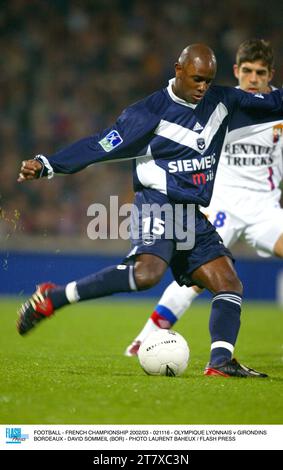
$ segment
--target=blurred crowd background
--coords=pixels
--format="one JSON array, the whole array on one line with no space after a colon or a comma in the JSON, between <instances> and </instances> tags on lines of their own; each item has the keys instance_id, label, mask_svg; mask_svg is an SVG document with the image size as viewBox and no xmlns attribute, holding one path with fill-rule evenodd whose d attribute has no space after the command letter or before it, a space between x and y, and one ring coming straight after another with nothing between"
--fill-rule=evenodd
<instances>
[{"instance_id":1,"label":"blurred crowd background","mask_svg":"<svg viewBox=\"0 0 283 470\"><path fill-rule=\"evenodd\" d=\"M58 176L51 182L43 180L25 184L16 183L21 160L39 153L47 155L80 138L94 133L110 125L127 105L166 85L169 78L174 75L174 63L184 46L192 42L206 42L215 50L219 64L216 83L235 85L232 69L236 49L243 40L253 37L269 39L274 47L277 73L273 84L281 87L283 74L282 50L283 46L282 26L283 6L282 1L236 0L151 0L51 0L8 0L0 2L0 142L1 151L0 182L0 234L2 241L17 236L35 235L39 237L64 237L82 239L87 237L86 230L88 222L87 209L95 201L108 206L110 194L118 196L121 204L132 200L131 175L131 162L94 165L81 173L66 177Z\"/></svg>"}]
</instances>

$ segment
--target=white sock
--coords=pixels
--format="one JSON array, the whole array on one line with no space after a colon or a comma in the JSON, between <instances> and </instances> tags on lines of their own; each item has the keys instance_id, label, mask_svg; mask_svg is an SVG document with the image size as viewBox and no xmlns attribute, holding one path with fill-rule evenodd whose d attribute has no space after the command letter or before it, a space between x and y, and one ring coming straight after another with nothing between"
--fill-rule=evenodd
<instances>
[{"instance_id":1,"label":"white sock","mask_svg":"<svg viewBox=\"0 0 283 470\"><path fill-rule=\"evenodd\" d=\"M200 294L193 287L179 286L178 282L173 281L166 289L160 299L158 304L163 306L170 310L172 314L176 317L176 321L179 320L191 304L195 297L196 297ZM153 322L151 318L149 318L145 325L138 335L135 339L135 341L144 341L147 336L152 332L161 329L157 324Z\"/></svg>"},{"instance_id":2,"label":"white sock","mask_svg":"<svg viewBox=\"0 0 283 470\"><path fill-rule=\"evenodd\" d=\"M170 310L179 320L188 308L192 302L199 294L193 287L180 286L176 281L173 281L166 289L163 294L158 303L164 306Z\"/></svg>"},{"instance_id":3,"label":"white sock","mask_svg":"<svg viewBox=\"0 0 283 470\"><path fill-rule=\"evenodd\" d=\"M143 342L149 334L160 329L152 320L153 319L149 318L143 328L139 334L136 338L135 341L139 341Z\"/></svg>"},{"instance_id":4,"label":"white sock","mask_svg":"<svg viewBox=\"0 0 283 470\"><path fill-rule=\"evenodd\" d=\"M69 302L70 303L74 303L79 301L80 299L77 289L77 285L75 281L68 283L65 288L65 294Z\"/></svg>"}]
</instances>

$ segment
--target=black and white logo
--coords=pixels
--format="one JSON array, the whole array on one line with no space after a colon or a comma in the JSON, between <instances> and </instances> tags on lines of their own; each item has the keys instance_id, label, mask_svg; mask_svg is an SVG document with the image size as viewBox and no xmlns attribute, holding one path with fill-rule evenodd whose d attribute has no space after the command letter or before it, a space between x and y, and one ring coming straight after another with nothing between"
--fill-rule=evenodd
<instances>
[{"instance_id":1,"label":"black and white logo","mask_svg":"<svg viewBox=\"0 0 283 470\"><path fill-rule=\"evenodd\" d=\"M204 138L198 138L197 141L197 145L199 149L200 150L204 150L205 148L205 142Z\"/></svg>"},{"instance_id":2,"label":"black and white logo","mask_svg":"<svg viewBox=\"0 0 283 470\"><path fill-rule=\"evenodd\" d=\"M203 126L200 126L202 125L198 122L197 121L193 128L193 131L199 131L203 130Z\"/></svg>"},{"instance_id":3,"label":"black and white logo","mask_svg":"<svg viewBox=\"0 0 283 470\"><path fill-rule=\"evenodd\" d=\"M150 246L154 244L156 240L156 237L154 235L150 234L144 234L142 238L144 246L145 245Z\"/></svg>"}]
</instances>

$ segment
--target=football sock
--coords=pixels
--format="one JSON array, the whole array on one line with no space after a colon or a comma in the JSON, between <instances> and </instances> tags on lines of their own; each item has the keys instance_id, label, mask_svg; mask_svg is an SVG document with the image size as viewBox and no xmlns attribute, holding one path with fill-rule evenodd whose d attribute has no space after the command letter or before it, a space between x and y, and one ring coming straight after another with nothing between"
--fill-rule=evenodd
<instances>
[{"instance_id":1,"label":"football sock","mask_svg":"<svg viewBox=\"0 0 283 470\"><path fill-rule=\"evenodd\" d=\"M150 317L147 321L143 328L135 339L134 341L138 341L142 342L146 339L149 334L160 329L160 327L155 324Z\"/></svg>"},{"instance_id":2,"label":"football sock","mask_svg":"<svg viewBox=\"0 0 283 470\"><path fill-rule=\"evenodd\" d=\"M59 287L52 289L48 295L50 298L55 309L57 309L69 303L75 302L107 296L115 293L135 291L137 289L134 277L134 266L122 265L109 267L96 273L90 275L80 280L69 283L65 286Z\"/></svg>"},{"instance_id":3,"label":"football sock","mask_svg":"<svg viewBox=\"0 0 283 470\"><path fill-rule=\"evenodd\" d=\"M168 309L162 305L158 304L143 328L134 341L139 341L143 342L151 332L156 331L160 329L170 329L175 322L177 321L177 317Z\"/></svg>"},{"instance_id":4,"label":"football sock","mask_svg":"<svg viewBox=\"0 0 283 470\"><path fill-rule=\"evenodd\" d=\"M220 292L213 297L212 303L212 307L209 324L209 329L211 337L211 349L210 364L215 365L220 364L231 359L239 330L240 326L240 319L242 298L238 293L232 292Z\"/></svg>"},{"instance_id":5,"label":"football sock","mask_svg":"<svg viewBox=\"0 0 283 470\"><path fill-rule=\"evenodd\" d=\"M158 304L155 309L150 318L152 319L153 323L161 329L170 329L178 319L173 313L171 310L164 306L160 304Z\"/></svg>"},{"instance_id":6,"label":"football sock","mask_svg":"<svg viewBox=\"0 0 283 470\"><path fill-rule=\"evenodd\" d=\"M176 319L180 319L181 317L189 307L194 299L198 294L193 287L180 286L175 280L167 287L159 301L158 305L166 306L165 307L172 312ZM163 314L159 310L158 313Z\"/></svg>"},{"instance_id":7,"label":"football sock","mask_svg":"<svg viewBox=\"0 0 283 470\"><path fill-rule=\"evenodd\" d=\"M198 296L198 294L193 287L180 286L175 280L167 287L150 317L143 328L134 340L143 342L150 333L159 329L170 329L174 324L185 312L191 304L194 298Z\"/></svg>"}]
</instances>

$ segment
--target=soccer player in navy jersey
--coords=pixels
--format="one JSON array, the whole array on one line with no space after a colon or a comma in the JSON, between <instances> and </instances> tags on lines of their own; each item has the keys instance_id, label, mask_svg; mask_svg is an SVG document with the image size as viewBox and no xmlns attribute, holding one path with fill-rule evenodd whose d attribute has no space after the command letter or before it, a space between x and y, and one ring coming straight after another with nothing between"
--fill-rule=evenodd
<instances>
[{"instance_id":1,"label":"soccer player in navy jersey","mask_svg":"<svg viewBox=\"0 0 283 470\"><path fill-rule=\"evenodd\" d=\"M283 120L271 128L265 129L256 134L233 140L223 146L218 168L211 201L208 207L202 209L221 237L225 246L230 249L235 242L241 238L261 256L267 257L273 255L283 258L283 210L280 206L281 191L280 183L283 179ZM250 93L268 93L275 88L270 85L274 72L273 50L270 43L262 39L252 38L241 43L237 51L234 67L234 74L238 81L239 88ZM133 356L137 355L140 345L152 331L164 328L168 329L173 327L190 306L193 301L202 290L195 286L189 287L181 286L174 280L165 290L145 325L125 351L125 356Z\"/></svg>"},{"instance_id":2,"label":"soccer player in navy jersey","mask_svg":"<svg viewBox=\"0 0 283 470\"><path fill-rule=\"evenodd\" d=\"M198 209L198 205L207 206L211 198L216 170L226 132L238 129L242 136L253 131L253 124L261 124L262 129L270 127L282 119L282 90L277 90L267 95L246 93L229 87L211 86L216 73L216 59L212 50L204 44L194 44L185 48L175 66L176 75L167 88L156 92L125 110L113 126L96 135L81 140L48 157L41 155L22 163L18 181L30 180L43 176L52 177L54 173L74 173L95 162L127 158L135 159L134 182L135 195L132 229L133 248L122 264L108 268L77 281L71 281L65 286L56 286L50 283L41 284L31 298L21 306L19 313L18 330L20 334L25 334L43 319L51 316L57 310L70 303L97 298L120 292L128 292L150 288L159 282L169 265L179 285L196 285L209 290L213 295L209 327L211 338L210 362L205 369L205 375L215 375L245 377L266 377L267 375L241 365L231 357L239 330L242 298L242 285L234 269L231 253L223 244L214 227ZM181 227L187 234L191 228L193 235L184 242L175 224L170 237L166 229L172 221ZM149 211L146 218L148 223L144 223L144 208L153 205L167 208L156 217L155 211ZM194 209L194 224L189 210L181 215L176 210L180 207Z\"/></svg>"}]
</instances>

